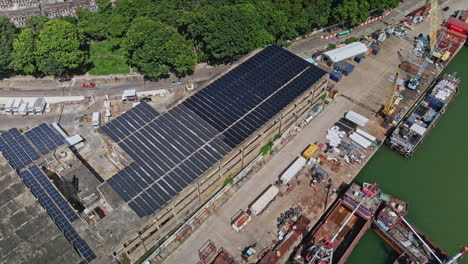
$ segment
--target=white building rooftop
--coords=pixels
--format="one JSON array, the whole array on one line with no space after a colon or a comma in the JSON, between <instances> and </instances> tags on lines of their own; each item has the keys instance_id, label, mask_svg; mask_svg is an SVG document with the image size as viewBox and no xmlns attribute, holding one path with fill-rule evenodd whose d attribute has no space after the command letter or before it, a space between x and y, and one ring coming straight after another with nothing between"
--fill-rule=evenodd
<instances>
[{"instance_id":1,"label":"white building rooftop","mask_svg":"<svg viewBox=\"0 0 468 264\"><path fill-rule=\"evenodd\" d=\"M343 47L328 51L323 53L323 55L329 59L332 63L335 63L361 54L369 52L368 51L368 49L366 45L362 43L358 42L353 42Z\"/></svg>"}]
</instances>

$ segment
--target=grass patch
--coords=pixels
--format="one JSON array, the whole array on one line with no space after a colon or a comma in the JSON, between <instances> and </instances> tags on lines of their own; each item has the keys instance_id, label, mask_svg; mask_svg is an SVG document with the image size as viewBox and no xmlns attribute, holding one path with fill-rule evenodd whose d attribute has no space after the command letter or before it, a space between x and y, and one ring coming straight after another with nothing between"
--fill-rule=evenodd
<instances>
[{"instance_id":1,"label":"grass patch","mask_svg":"<svg viewBox=\"0 0 468 264\"><path fill-rule=\"evenodd\" d=\"M89 74L94 75L99 75L122 74L128 74L129 72L129 68L128 66L122 58L111 56L105 56L103 57L91 57L91 61L92 61L94 65L93 69L89 72Z\"/></svg>"},{"instance_id":2,"label":"grass patch","mask_svg":"<svg viewBox=\"0 0 468 264\"><path fill-rule=\"evenodd\" d=\"M283 136L282 135L280 132L278 135L277 133L274 137L273 141L275 141Z\"/></svg>"},{"instance_id":3,"label":"grass patch","mask_svg":"<svg viewBox=\"0 0 468 264\"><path fill-rule=\"evenodd\" d=\"M348 44L354 42L358 41L357 40L357 38L355 37L351 37L347 39L346 38L345 43Z\"/></svg>"},{"instance_id":4,"label":"grass patch","mask_svg":"<svg viewBox=\"0 0 468 264\"><path fill-rule=\"evenodd\" d=\"M269 142L263 146L260 150L260 153L264 156L268 154L273 146L273 142Z\"/></svg>"},{"instance_id":5,"label":"grass patch","mask_svg":"<svg viewBox=\"0 0 468 264\"><path fill-rule=\"evenodd\" d=\"M234 183L232 182L234 181L233 178L229 177L227 178L226 178L223 184L223 187Z\"/></svg>"},{"instance_id":6,"label":"grass patch","mask_svg":"<svg viewBox=\"0 0 468 264\"><path fill-rule=\"evenodd\" d=\"M91 57L95 56L112 55L119 55L123 57L124 53L120 48L119 50L117 41L106 41L102 42L94 42L90 44L90 55Z\"/></svg>"}]
</instances>

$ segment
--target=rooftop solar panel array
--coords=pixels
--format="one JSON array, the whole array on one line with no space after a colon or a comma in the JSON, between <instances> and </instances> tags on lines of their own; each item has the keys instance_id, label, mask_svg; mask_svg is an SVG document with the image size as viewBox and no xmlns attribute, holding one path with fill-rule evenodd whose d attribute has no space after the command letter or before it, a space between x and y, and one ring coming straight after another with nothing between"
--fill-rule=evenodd
<instances>
[{"instance_id":1,"label":"rooftop solar panel array","mask_svg":"<svg viewBox=\"0 0 468 264\"><path fill-rule=\"evenodd\" d=\"M109 184L129 205L140 217L154 213L167 203L185 187L193 182L222 159L225 155L258 129L327 73L289 52L277 46L270 46L252 57L208 86L167 112L160 114L145 103L141 103L101 128L110 137L135 161L108 180Z\"/></svg>"},{"instance_id":2,"label":"rooftop solar panel array","mask_svg":"<svg viewBox=\"0 0 468 264\"><path fill-rule=\"evenodd\" d=\"M84 259L82 263L89 263L96 258L95 254L83 239L78 234L71 224L71 223L79 218L68 203L59 193L49 180L38 167L34 165L27 170L24 170L19 173L20 176L31 191L34 194L50 216L64 234L69 241Z\"/></svg>"},{"instance_id":3,"label":"rooftop solar panel array","mask_svg":"<svg viewBox=\"0 0 468 264\"><path fill-rule=\"evenodd\" d=\"M40 157L37 153L16 128L14 128L5 132L0 135L0 150L13 168L17 170L25 167L30 164L35 160L39 159Z\"/></svg>"},{"instance_id":4,"label":"rooftop solar panel array","mask_svg":"<svg viewBox=\"0 0 468 264\"><path fill-rule=\"evenodd\" d=\"M26 137L30 140L39 152L44 155L55 149L64 143L64 139L58 131L51 125L43 123L42 124L30 130L25 133Z\"/></svg>"},{"instance_id":5,"label":"rooftop solar panel array","mask_svg":"<svg viewBox=\"0 0 468 264\"><path fill-rule=\"evenodd\" d=\"M38 152L44 155L53 150L64 143L64 137L51 125L43 123L42 124L28 131L23 135L15 128L8 130L0 135L0 151L9 162L12 167L16 170L19 170L27 166L40 158ZM32 145L25 139L27 138L32 144Z\"/></svg>"}]
</instances>

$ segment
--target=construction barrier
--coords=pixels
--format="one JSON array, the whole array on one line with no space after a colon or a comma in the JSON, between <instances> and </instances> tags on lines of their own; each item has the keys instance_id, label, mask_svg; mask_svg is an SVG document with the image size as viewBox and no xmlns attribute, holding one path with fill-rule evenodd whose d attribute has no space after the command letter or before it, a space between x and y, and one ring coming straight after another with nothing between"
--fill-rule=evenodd
<instances>
[{"instance_id":1,"label":"construction barrier","mask_svg":"<svg viewBox=\"0 0 468 264\"><path fill-rule=\"evenodd\" d=\"M391 12L392 11L388 11L386 12L380 16L368 19L368 20L362 23L358 26L352 28L349 30L353 30L359 27L363 26L381 19L386 16L390 14ZM324 36L321 36L321 39L330 39L336 37L338 33L333 34Z\"/></svg>"}]
</instances>

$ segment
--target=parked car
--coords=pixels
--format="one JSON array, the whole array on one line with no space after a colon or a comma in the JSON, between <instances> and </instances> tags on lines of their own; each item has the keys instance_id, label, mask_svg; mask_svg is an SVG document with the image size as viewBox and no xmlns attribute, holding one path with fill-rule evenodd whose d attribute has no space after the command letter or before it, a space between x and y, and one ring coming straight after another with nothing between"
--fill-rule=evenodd
<instances>
[{"instance_id":1,"label":"parked car","mask_svg":"<svg viewBox=\"0 0 468 264\"><path fill-rule=\"evenodd\" d=\"M142 97L140 101L143 102L150 102L153 100L149 97Z\"/></svg>"},{"instance_id":2,"label":"parked car","mask_svg":"<svg viewBox=\"0 0 468 264\"><path fill-rule=\"evenodd\" d=\"M83 83L82 86L83 87L89 88L90 87L94 87L97 85L94 83Z\"/></svg>"},{"instance_id":3,"label":"parked car","mask_svg":"<svg viewBox=\"0 0 468 264\"><path fill-rule=\"evenodd\" d=\"M447 5L447 7L443 8L444 13L445 12L449 10L450 9Z\"/></svg>"},{"instance_id":4,"label":"parked car","mask_svg":"<svg viewBox=\"0 0 468 264\"><path fill-rule=\"evenodd\" d=\"M180 85L182 82L179 80L172 82L171 85L174 86Z\"/></svg>"}]
</instances>

